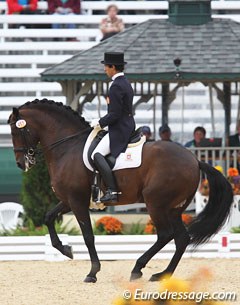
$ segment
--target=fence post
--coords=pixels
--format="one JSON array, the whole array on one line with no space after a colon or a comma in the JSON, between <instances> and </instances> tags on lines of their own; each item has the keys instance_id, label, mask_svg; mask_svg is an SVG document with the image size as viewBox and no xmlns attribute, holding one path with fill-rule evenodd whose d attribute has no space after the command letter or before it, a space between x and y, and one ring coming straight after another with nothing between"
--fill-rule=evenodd
<instances>
[{"instance_id":1,"label":"fence post","mask_svg":"<svg viewBox=\"0 0 240 305\"><path fill-rule=\"evenodd\" d=\"M219 232L218 235L218 247L219 257L224 257L229 255L227 255L230 251L230 233L228 232Z\"/></svg>"}]
</instances>

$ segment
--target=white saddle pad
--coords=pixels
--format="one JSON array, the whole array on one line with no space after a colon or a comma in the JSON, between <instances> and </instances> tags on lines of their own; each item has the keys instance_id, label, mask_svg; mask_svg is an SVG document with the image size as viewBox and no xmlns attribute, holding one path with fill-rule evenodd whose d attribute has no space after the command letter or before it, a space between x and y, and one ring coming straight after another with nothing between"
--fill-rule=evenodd
<instances>
[{"instance_id":1,"label":"white saddle pad","mask_svg":"<svg viewBox=\"0 0 240 305\"><path fill-rule=\"evenodd\" d=\"M133 168L138 167L141 165L142 159L142 149L143 145L146 141L146 137L142 136L140 140L140 141L128 145L128 147L124 153L122 153L117 157L115 165L113 169L113 171L126 168ZM91 165L88 160L88 151L92 141L96 135L101 129L100 127L97 127L93 129L93 130L90 134L85 144L85 146L83 152L83 160L85 165L89 170L93 171L93 169Z\"/></svg>"}]
</instances>

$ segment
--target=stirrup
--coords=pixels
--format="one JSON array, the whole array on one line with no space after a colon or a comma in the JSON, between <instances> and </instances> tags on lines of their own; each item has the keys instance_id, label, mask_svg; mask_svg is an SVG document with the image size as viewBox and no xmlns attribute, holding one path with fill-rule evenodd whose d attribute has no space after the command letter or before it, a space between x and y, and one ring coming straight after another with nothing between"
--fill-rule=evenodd
<instances>
[{"instance_id":1,"label":"stirrup","mask_svg":"<svg viewBox=\"0 0 240 305\"><path fill-rule=\"evenodd\" d=\"M111 191L111 189L107 189L106 193L105 194L105 195L100 198L100 201L104 203L104 202L108 203L106 202L110 202L114 203L118 202L118 196L119 192L115 191Z\"/></svg>"}]
</instances>

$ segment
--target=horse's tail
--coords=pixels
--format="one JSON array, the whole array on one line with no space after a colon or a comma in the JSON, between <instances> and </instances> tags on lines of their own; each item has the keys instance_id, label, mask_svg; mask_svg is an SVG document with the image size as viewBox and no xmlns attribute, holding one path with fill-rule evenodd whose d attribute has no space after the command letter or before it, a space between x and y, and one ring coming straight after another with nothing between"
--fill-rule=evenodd
<instances>
[{"instance_id":1,"label":"horse's tail","mask_svg":"<svg viewBox=\"0 0 240 305\"><path fill-rule=\"evenodd\" d=\"M212 236L218 232L224 224L230 212L233 199L233 193L232 188L230 184L224 176L217 170L208 164L203 162L199 161L199 167L207 176L208 181L210 190L209 199L207 204L203 211L196 217L190 225L188 229L191 239L190 243L196 246L205 242Z\"/></svg>"}]
</instances>

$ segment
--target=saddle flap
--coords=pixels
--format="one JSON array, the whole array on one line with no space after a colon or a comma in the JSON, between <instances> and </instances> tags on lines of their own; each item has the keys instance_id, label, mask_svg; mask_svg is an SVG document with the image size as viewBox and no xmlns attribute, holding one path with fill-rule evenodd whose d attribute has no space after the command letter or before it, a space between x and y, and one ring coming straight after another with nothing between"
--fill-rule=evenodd
<instances>
[{"instance_id":1,"label":"saddle flap","mask_svg":"<svg viewBox=\"0 0 240 305\"><path fill-rule=\"evenodd\" d=\"M129 143L127 148L125 152L120 154L116 159L111 155L107 155L106 159L112 169L115 170L127 168L132 168L141 166L142 149L143 145L146 141L146 136L141 136L139 130L136 131L133 135L132 141ZM107 132L106 130L103 130L99 127L97 127L92 130L85 144L83 155L83 160L85 165L89 170L93 171L95 168L93 161L91 157L93 151L100 141Z\"/></svg>"},{"instance_id":2,"label":"saddle flap","mask_svg":"<svg viewBox=\"0 0 240 305\"><path fill-rule=\"evenodd\" d=\"M103 129L100 129L92 140L88 149L88 160L92 167L95 168L94 163L91 157L92 154L94 150L99 143L102 139L107 133L107 131Z\"/></svg>"}]
</instances>

